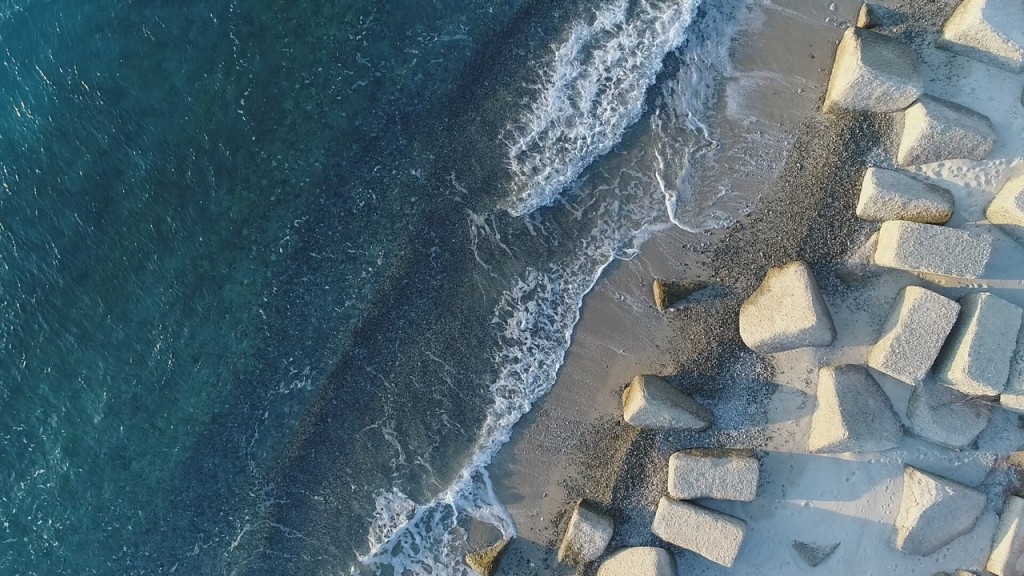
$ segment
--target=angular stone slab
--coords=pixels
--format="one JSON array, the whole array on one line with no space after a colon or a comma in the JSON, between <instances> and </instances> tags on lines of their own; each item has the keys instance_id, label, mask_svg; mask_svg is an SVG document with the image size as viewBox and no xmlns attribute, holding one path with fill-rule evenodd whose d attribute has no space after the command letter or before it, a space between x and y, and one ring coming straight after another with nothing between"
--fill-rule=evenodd
<instances>
[{"instance_id":1,"label":"angular stone slab","mask_svg":"<svg viewBox=\"0 0 1024 576\"><path fill-rule=\"evenodd\" d=\"M878 27L892 26L904 23L908 18L896 10L883 5L865 2L862 6L858 14L857 26L860 28L870 29Z\"/></svg>"},{"instance_id":2,"label":"angular stone slab","mask_svg":"<svg viewBox=\"0 0 1024 576\"><path fill-rule=\"evenodd\" d=\"M1000 229L1019 243L1024 244L1024 176L1018 176L1007 181L987 209L986 216L991 223L998 225Z\"/></svg>"},{"instance_id":3,"label":"angular stone slab","mask_svg":"<svg viewBox=\"0 0 1024 576\"><path fill-rule=\"evenodd\" d=\"M771 354L806 347L821 347L831 345L836 335L831 315L810 268L805 262L795 261L780 267L770 268L761 284L740 307L739 330L743 342L754 351L763 354Z\"/></svg>"},{"instance_id":4,"label":"angular stone slab","mask_svg":"<svg viewBox=\"0 0 1024 576\"><path fill-rule=\"evenodd\" d=\"M1024 5L1019 0L963 0L943 27L941 36L936 42L936 46L1017 73L1024 70Z\"/></svg>"},{"instance_id":5,"label":"angular stone slab","mask_svg":"<svg viewBox=\"0 0 1024 576\"><path fill-rule=\"evenodd\" d=\"M986 499L984 494L960 483L907 466L905 470L900 508L894 525L893 546L904 553L922 556L930 555L972 529L983 512Z\"/></svg>"},{"instance_id":6,"label":"angular stone slab","mask_svg":"<svg viewBox=\"0 0 1024 576\"><path fill-rule=\"evenodd\" d=\"M601 565L597 572L597 576L676 576L676 566L674 556L666 550L656 547L642 546L621 549L610 556Z\"/></svg>"},{"instance_id":7,"label":"angular stone slab","mask_svg":"<svg viewBox=\"0 0 1024 576\"><path fill-rule=\"evenodd\" d=\"M684 501L677 501L667 497L662 497L658 505L652 527L652 532L666 542L694 552L722 566L731 567L738 555L746 530L746 522L740 519Z\"/></svg>"},{"instance_id":8,"label":"angular stone slab","mask_svg":"<svg viewBox=\"0 0 1024 576\"><path fill-rule=\"evenodd\" d=\"M897 163L903 166L917 165L954 159L983 160L995 145L996 135L987 116L959 104L930 96L921 96L917 102L908 108L904 114L904 126L897 156Z\"/></svg>"},{"instance_id":9,"label":"angular stone slab","mask_svg":"<svg viewBox=\"0 0 1024 576\"><path fill-rule=\"evenodd\" d=\"M1024 414L1024 329L1018 335L1016 348L1012 357L1010 367L1007 383L1002 393L999 398L1000 405L1005 409Z\"/></svg>"},{"instance_id":10,"label":"angular stone slab","mask_svg":"<svg viewBox=\"0 0 1024 576\"><path fill-rule=\"evenodd\" d=\"M465 558L466 564L480 576L493 576L497 570L501 560L508 546L511 542L511 538L505 538L500 541L486 548L467 554Z\"/></svg>"},{"instance_id":11,"label":"angular stone slab","mask_svg":"<svg viewBox=\"0 0 1024 576\"><path fill-rule=\"evenodd\" d=\"M926 273L950 277L971 279L980 277L988 264L993 250L993 240L991 236L948 227L902 221L888 221L881 225L874 257L876 265L913 272Z\"/></svg>"},{"instance_id":12,"label":"angular stone slab","mask_svg":"<svg viewBox=\"0 0 1024 576\"><path fill-rule=\"evenodd\" d=\"M842 111L861 112L894 112L904 109L916 100L924 91L918 56L912 47L890 37L860 28L850 28L845 31L838 48L823 107L825 114Z\"/></svg>"},{"instance_id":13,"label":"angular stone slab","mask_svg":"<svg viewBox=\"0 0 1024 576\"><path fill-rule=\"evenodd\" d=\"M668 473L668 492L671 497L680 500L690 500L700 498L709 498L721 500L752 501L756 497L759 475L759 460L752 450L715 449L692 449L672 454L669 460Z\"/></svg>"},{"instance_id":14,"label":"angular stone slab","mask_svg":"<svg viewBox=\"0 0 1024 576\"><path fill-rule=\"evenodd\" d=\"M951 192L941 187L922 181L903 171L869 167L865 173L856 212L859 218L870 221L900 220L923 223L944 224L953 216L954 198Z\"/></svg>"},{"instance_id":15,"label":"angular stone slab","mask_svg":"<svg viewBox=\"0 0 1024 576\"><path fill-rule=\"evenodd\" d=\"M908 286L899 293L877 342L868 354L867 365L898 380L912 384L923 379L939 354L946 337L955 325L960 306L957 302L921 287Z\"/></svg>"},{"instance_id":16,"label":"angular stone slab","mask_svg":"<svg viewBox=\"0 0 1024 576\"><path fill-rule=\"evenodd\" d=\"M1012 495L1006 498L993 541L993 546L986 567L987 571L997 576L1024 576L1024 498Z\"/></svg>"},{"instance_id":17,"label":"angular stone slab","mask_svg":"<svg viewBox=\"0 0 1024 576\"><path fill-rule=\"evenodd\" d=\"M944 385L933 379L928 379L916 385L909 401L907 411L908 429L910 433L937 444L962 451L972 445L977 437L988 424L992 415L992 407L986 403L965 395Z\"/></svg>"},{"instance_id":18,"label":"angular stone slab","mask_svg":"<svg viewBox=\"0 0 1024 576\"><path fill-rule=\"evenodd\" d=\"M817 544L795 540L791 543L793 548L804 562L804 563L813 568L822 564L830 558L841 543L827 544Z\"/></svg>"},{"instance_id":19,"label":"angular stone slab","mask_svg":"<svg viewBox=\"0 0 1024 576\"><path fill-rule=\"evenodd\" d=\"M623 393L623 417L626 422L639 428L658 430L688 430L699 431L708 428L713 422L713 415L705 408L661 378L651 375L636 375Z\"/></svg>"},{"instance_id":20,"label":"angular stone slab","mask_svg":"<svg viewBox=\"0 0 1024 576\"><path fill-rule=\"evenodd\" d=\"M566 564L581 564L595 560L603 553L612 537L614 526L612 519L599 511L591 505L581 500L576 504L558 552L559 562Z\"/></svg>"},{"instance_id":21,"label":"angular stone slab","mask_svg":"<svg viewBox=\"0 0 1024 576\"><path fill-rule=\"evenodd\" d=\"M1011 363L1021 326L1023 312L1020 307L988 293L973 293L960 299L961 309L957 322L940 355L935 371L939 379L948 386L968 395L983 396L995 396L1001 394L1008 380Z\"/></svg>"},{"instance_id":22,"label":"angular stone slab","mask_svg":"<svg viewBox=\"0 0 1024 576\"><path fill-rule=\"evenodd\" d=\"M897 446L903 436L902 425L885 392L865 368L854 365L827 366L820 370L816 392L817 406L813 415L807 451L814 453L879 452Z\"/></svg>"}]
</instances>

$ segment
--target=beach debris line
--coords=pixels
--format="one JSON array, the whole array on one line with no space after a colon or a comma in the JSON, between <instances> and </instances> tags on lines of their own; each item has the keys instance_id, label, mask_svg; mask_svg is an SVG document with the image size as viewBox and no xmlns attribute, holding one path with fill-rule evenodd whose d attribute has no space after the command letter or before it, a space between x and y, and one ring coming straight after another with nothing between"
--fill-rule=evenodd
<instances>
[{"instance_id":1,"label":"beach debris line","mask_svg":"<svg viewBox=\"0 0 1024 576\"><path fill-rule=\"evenodd\" d=\"M1024 244L1024 176L1018 176L1009 180L1001 187L999 192L989 205L986 211L986 217L992 223L997 225L1000 229L1019 243Z\"/></svg>"},{"instance_id":2,"label":"beach debris line","mask_svg":"<svg viewBox=\"0 0 1024 576\"><path fill-rule=\"evenodd\" d=\"M936 42L937 47L949 50L967 57L994 65L1014 73L1024 72L1024 5L1018 0L964 0L956 9L943 27L941 36Z\"/></svg>"},{"instance_id":3,"label":"beach debris line","mask_svg":"<svg viewBox=\"0 0 1024 576\"><path fill-rule=\"evenodd\" d=\"M793 540L792 546L802 560L810 567L817 567L829 559L841 543L827 544L816 544L797 540Z\"/></svg>"},{"instance_id":4,"label":"beach debris line","mask_svg":"<svg viewBox=\"0 0 1024 576\"><path fill-rule=\"evenodd\" d=\"M889 220L900 220L932 224L945 224L952 216L954 208L954 198L949 190L921 180L904 171L870 167L865 172L856 213L859 218L869 221L881 222Z\"/></svg>"},{"instance_id":5,"label":"beach debris line","mask_svg":"<svg viewBox=\"0 0 1024 576\"><path fill-rule=\"evenodd\" d=\"M992 405L984 400L970 397L943 385L934 378L928 378L914 386L907 408L908 431L912 434L939 445L958 450L969 448L978 436L988 425L992 416Z\"/></svg>"},{"instance_id":6,"label":"beach debris line","mask_svg":"<svg viewBox=\"0 0 1024 576\"><path fill-rule=\"evenodd\" d=\"M511 542L511 538L503 538L502 540L488 547L478 551L467 554L465 558L466 564L481 576L493 576L496 572L502 557Z\"/></svg>"},{"instance_id":7,"label":"beach debris line","mask_svg":"<svg viewBox=\"0 0 1024 576\"><path fill-rule=\"evenodd\" d=\"M816 395L817 405L812 420L808 443L808 452L817 453L878 452L896 447L903 437L903 430L899 417L893 409L889 398L881 387L864 367L853 365L826 366L819 371Z\"/></svg>"},{"instance_id":8,"label":"beach debris line","mask_svg":"<svg viewBox=\"0 0 1024 576\"><path fill-rule=\"evenodd\" d=\"M935 371L940 380L949 387L968 395L979 396L997 396L1003 391L1008 379L1010 367L1022 321L1022 311L1020 307L988 293L970 293L960 300L961 308L958 320L946 343Z\"/></svg>"},{"instance_id":9,"label":"beach debris line","mask_svg":"<svg viewBox=\"0 0 1024 576\"><path fill-rule=\"evenodd\" d=\"M914 102L923 92L923 84L918 57L911 46L890 37L866 29L850 27L846 30L839 44L823 107L825 114L843 111L856 112L894 112L902 110Z\"/></svg>"},{"instance_id":10,"label":"beach debris line","mask_svg":"<svg viewBox=\"0 0 1024 576\"><path fill-rule=\"evenodd\" d=\"M882 329L880 337L868 354L867 365L898 380L911 384L923 379L940 353L944 341L955 325L960 306L957 302L922 287L909 286L901 290Z\"/></svg>"},{"instance_id":11,"label":"beach debris line","mask_svg":"<svg viewBox=\"0 0 1024 576\"><path fill-rule=\"evenodd\" d=\"M672 454L669 459L668 470L668 494L673 498L679 500L689 500L701 498L750 502L756 498L759 476L759 461L753 450L735 449L690 449Z\"/></svg>"},{"instance_id":12,"label":"beach debris line","mask_svg":"<svg viewBox=\"0 0 1024 576\"><path fill-rule=\"evenodd\" d=\"M741 306L739 316L739 329L741 338L748 347L761 354L772 354L805 347L823 347L831 344L836 336L832 318L827 305L809 266L804 261L794 261L783 266L770 268L761 284Z\"/></svg>"},{"instance_id":13,"label":"beach debris line","mask_svg":"<svg viewBox=\"0 0 1024 576\"><path fill-rule=\"evenodd\" d=\"M676 576L676 565L674 556L662 548L646 546L623 548L610 555L601 565L597 572L597 576Z\"/></svg>"},{"instance_id":14,"label":"beach debris line","mask_svg":"<svg viewBox=\"0 0 1024 576\"><path fill-rule=\"evenodd\" d=\"M623 393L622 400L624 421L639 428L654 430L686 430L699 431L707 428L713 424L713 416L711 412L658 376L644 374L635 376Z\"/></svg>"},{"instance_id":15,"label":"beach debris line","mask_svg":"<svg viewBox=\"0 0 1024 576\"><path fill-rule=\"evenodd\" d=\"M730 568L736 560L746 532L746 522L741 519L685 501L678 501L664 495L659 501L652 526L652 532L666 542L698 554L717 564Z\"/></svg>"},{"instance_id":16,"label":"beach debris line","mask_svg":"<svg viewBox=\"0 0 1024 576\"><path fill-rule=\"evenodd\" d=\"M972 529L984 510L986 499L984 494L963 484L908 466L904 470L903 487L899 510L894 526L892 543L895 548L909 554L923 556L930 555Z\"/></svg>"},{"instance_id":17,"label":"beach debris line","mask_svg":"<svg viewBox=\"0 0 1024 576\"><path fill-rule=\"evenodd\" d=\"M880 228L874 258L876 265L912 272L918 272L956 278L973 279L981 277L989 263L993 248L993 238L989 235L955 228L895 220L883 222Z\"/></svg>"},{"instance_id":18,"label":"beach debris line","mask_svg":"<svg viewBox=\"0 0 1024 576\"><path fill-rule=\"evenodd\" d=\"M614 526L611 518L586 501L579 500L573 511L565 534L558 552L559 563L572 565L594 561L603 554L612 537Z\"/></svg>"},{"instance_id":19,"label":"beach debris line","mask_svg":"<svg viewBox=\"0 0 1024 576\"><path fill-rule=\"evenodd\" d=\"M987 116L960 104L928 95L923 95L904 112L904 124L896 159L900 166L917 165L953 159L983 160L992 150L996 141L996 136L990 120Z\"/></svg>"},{"instance_id":20,"label":"beach debris line","mask_svg":"<svg viewBox=\"0 0 1024 576\"><path fill-rule=\"evenodd\" d=\"M1024 572L1024 515L1024 499L1015 495L1010 495L1005 500L993 542L993 546L986 567L987 571L997 576L1021 576Z\"/></svg>"}]
</instances>

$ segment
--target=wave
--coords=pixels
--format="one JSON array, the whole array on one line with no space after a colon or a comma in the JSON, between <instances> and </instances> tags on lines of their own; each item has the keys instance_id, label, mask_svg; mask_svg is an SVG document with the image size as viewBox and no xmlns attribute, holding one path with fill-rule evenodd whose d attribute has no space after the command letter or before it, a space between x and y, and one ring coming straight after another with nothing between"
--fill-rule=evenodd
<instances>
[{"instance_id":1,"label":"wave","mask_svg":"<svg viewBox=\"0 0 1024 576\"><path fill-rule=\"evenodd\" d=\"M534 104L512 132L508 154L516 190L506 208L511 215L522 216L551 203L598 157L609 151L642 115L646 90L654 83L666 55L681 45L701 1L617 0L598 10L592 23L574 25L567 40L557 47L544 74L544 80Z\"/></svg>"}]
</instances>

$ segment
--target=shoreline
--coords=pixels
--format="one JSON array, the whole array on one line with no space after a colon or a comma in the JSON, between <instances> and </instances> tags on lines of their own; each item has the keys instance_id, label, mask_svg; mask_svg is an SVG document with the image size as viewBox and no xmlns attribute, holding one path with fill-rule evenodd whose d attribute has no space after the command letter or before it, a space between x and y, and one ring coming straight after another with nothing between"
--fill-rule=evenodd
<instances>
[{"instance_id":1,"label":"shoreline","mask_svg":"<svg viewBox=\"0 0 1024 576\"><path fill-rule=\"evenodd\" d=\"M905 464L920 464L973 486L984 485L991 500L978 526L939 557L919 558L918 569L981 568L995 523L994 501L1007 486L1005 478L993 478L1005 454L1024 443L1005 416L982 435L977 452L955 453L909 435L897 450L880 454L809 455L804 444L814 408L815 366L860 360L872 344L895 293L903 286L923 282L908 273L871 270L860 258L877 225L859 220L853 214L864 166L894 158L900 115L821 115L820 106L838 40L861 2L835 2L835 12L805 1L787 10L767 8L745 14L746 24L732 44L734 74L725 80L713 112L715 135L725 148L696 170L695 185L713 186L745 167L742 132L750 127L747 111L772 124L779 139L792 141L781 171L748 169L735 185L747 188L742 197L756 198L756 208L738 224L702 235L673 228L648 239L637 258L613 264L588 296L555 387L520 422L490 468L497 495L515 520L520 535L510 547L499 573L593 573L594 565L579 570L557 564L555 553L574 501L582 496L606 509L616 526L608 552L626 546L665 545L649 532L658 498L665 493L664 467L671 452L689 447L753 448L763 452L761 493L754 503L710 502L708 507L749 520L751 541L776 528L781 535L747 545L731 572L687 552L675 552L680 573L800 573L811 569L794 549L778 550L785 538L811 528L804 540L816 545L813 526L833 522L852 540L836 548L833 569L888 536L900 491L892 475ZM839 342L825 350L803 349L764 358L746 349L738 339L738 307L760 282L766 269L796 259L808 260L842 331ZM715 413L716 425L710 432L695 434L641 432L621 422L620 391L638 373L661 374ZM654 309L650 284L654 277L713 283L724 287L724 296L661 313ZM912 41L922 28L937 30L957 3L946 1L900 31ZM879 382L903 415L910 387L883 379ZM953 221L960 226L976 220L977 207L959 189L957 201L971 208ZM793 99L781 106L772 95L783 86L796 86ZM902 562L898 552L888 547L874 562ZM951 181L958 172L947 167L924 175ZM862 477L840 486L835 477Z\"/></svg>"}]
</instances>

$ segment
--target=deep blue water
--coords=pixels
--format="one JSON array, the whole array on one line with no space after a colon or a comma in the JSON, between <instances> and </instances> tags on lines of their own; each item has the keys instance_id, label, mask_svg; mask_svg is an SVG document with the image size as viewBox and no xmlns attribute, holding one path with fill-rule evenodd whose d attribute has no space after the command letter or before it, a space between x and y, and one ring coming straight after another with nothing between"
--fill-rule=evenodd
<instances>
[{"instance_id":1,"label":"deep blue water","mask_svg":"<svg viewBox=\"0 0 1024 576\"><path fill-rule=\"evenodd\" d=\"M486 475L479 471L518 416L553 383L582 299L609 260L629 254L647 228L666 223L665 201L701 140L685 97L700 66L680 51L698 2L487 2L145 1L2 0L0 4L0 492L0 574L347 574L361 557L366 571L442 567L460 552L452 536L460 507L493 511L495 523L512 530L486 493Z\"/></svg>"}]
</instances>

